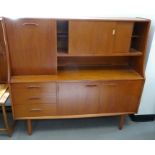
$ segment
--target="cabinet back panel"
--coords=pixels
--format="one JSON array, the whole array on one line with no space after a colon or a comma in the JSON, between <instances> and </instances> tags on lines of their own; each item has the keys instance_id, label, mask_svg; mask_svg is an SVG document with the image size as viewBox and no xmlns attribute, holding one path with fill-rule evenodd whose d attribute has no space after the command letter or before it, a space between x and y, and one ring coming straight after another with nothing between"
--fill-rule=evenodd
<instances>
[{"instance_id":1,"label":"cabinet back panel","mask_svg":"<svg viewBox=\"0 0 155 155\"><path fill-rule=\"evenodd\" d=\"M23 19L15 20L5 19L5 20L7 35L11 65L12 73L14 75L26 75L33 74L31 75L44 74L52 74L56 73L57 64L56 51L56 24L55 20L45 19Z\"/></svg>"},{"instance_id":2,"label":"cabinet back panel","mask_svg":"<svg viewBox=\"0 0 155 155\"><path fill-rule=\"evenodd\" d=\"M106 67L111 66L127 66L129 63L129 57L116 57L118 58L114 57L59 57L58 60L58 66L65 66L70 67L70 66L74 67L79 66L108 66Z\"/></svg>"}]
</instances>

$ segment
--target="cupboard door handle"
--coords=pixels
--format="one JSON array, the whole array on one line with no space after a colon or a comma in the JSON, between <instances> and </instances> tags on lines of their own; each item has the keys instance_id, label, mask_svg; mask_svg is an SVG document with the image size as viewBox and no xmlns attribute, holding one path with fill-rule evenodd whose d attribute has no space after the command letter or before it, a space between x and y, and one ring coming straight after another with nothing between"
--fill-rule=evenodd
<instances>
[{"instance_id":1,"label":"cupboard door handle","mask_svg":"<svg viewBox=\"0 0 155 155\"><path fill-rule=\"evenodd\" d=\"M36 89L40 88L40 86L27 86L28 89Z\"/></svg>"},{"instance_id":2,"label":"cupboard door handle","mask_svg":"<svg viewBox=\"0 0 155 155\"><path fill-rule=\"evenodd\" d=\"M26 26L39 26L39 24L35 23L24 23L21 25Z\"/></svg>"},{"instance_id":3,"label":"cupboard door handle","mask_svg":"<svg viewBox=\"0 0 155 155\"><path fill-rule=\"evenodd\" d=\"M31 112L36 111L37 112L38 111L42 111L42 109L36 108L30 110Z\"/></svg>"},{"instance_id":4,"label":"cupboard door handle","mask_svg":"<svg viewBox=\"0 0 155 155\"><path fill-rule=\"evenodd\" d=\"M95 84L90 84L86 85L86 87L97 87L97 85Z\"/></svg>"},{"instance_id":5,"label":"cupboard door handle","mask_svg":"<svg viewBox=\"0 0 155 155\"><path fill-rule=\"evenodd\" d=\"M115 35L116 34L116 30L114 28L112 31L112 35Z\"/></svg>"},{"instance_id":6,"label":"cupboard door handle","mask_svg":"<svg viewBox=\"0 0 155 155\"><path fill-rule=\"evenodd\" d=\"M27 99L31 100L40 100L40 98L38 97L31 97Z\"/></svg>"}]
</instances>

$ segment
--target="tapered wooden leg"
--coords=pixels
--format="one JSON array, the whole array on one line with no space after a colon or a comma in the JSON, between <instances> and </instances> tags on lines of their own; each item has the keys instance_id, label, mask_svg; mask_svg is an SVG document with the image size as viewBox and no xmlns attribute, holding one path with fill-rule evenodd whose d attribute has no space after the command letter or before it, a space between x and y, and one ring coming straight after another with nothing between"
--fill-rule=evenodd
<instances>
[{"instance_id":1,"label":"tapered wooden leg","mask_svg":"<svg viewBox=\"0 0 155 155\"><path fill-rule=\"evenodd\" d=\"M31 120L27 120L27 131L30 136L32 133L32 121Z\"/></svg>"},{"instance_id":2,"label":"tapered wooden leg","mask_svg":"<svg viewBox=\"0 0 155 155\"><path fill-rule=\"evenodd\" d=\"M6 111L5 105L3 103L2 107L2 111L3 115L4 123L6 130L7 131L9 136L11 137L12 133L12 130L10 126L9 125Z\"/></svg>"},{"instance_id":3,"label":"tapered wooden leg","mask_svg":"<svg viewBox=\"0 0 155 155\"><path fill-rule=\"evenodd\" d=\"M125 120L126 115L121 115L120 118L120 120L118 128L121 130L123 128Z\"/></svg>"}]
</instances>

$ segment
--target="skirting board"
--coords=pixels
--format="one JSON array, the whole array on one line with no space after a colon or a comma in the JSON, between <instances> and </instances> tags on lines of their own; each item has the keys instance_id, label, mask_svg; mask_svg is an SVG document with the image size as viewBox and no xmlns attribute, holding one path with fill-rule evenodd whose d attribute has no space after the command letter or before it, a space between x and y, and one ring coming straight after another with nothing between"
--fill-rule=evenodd
<instances>
[{"instance_id":1,"label":"skirting board","mask_svg":"<svg viewBox=\"0 0 155 155\"><path fill-rule=\"evenodd\" d=\"M155 119L155 115L150 114L152 115L136 115L132 114L130 115L129 115L131 120L137 122L143 122L154 121Z\"/></svg>"}]
</instances>

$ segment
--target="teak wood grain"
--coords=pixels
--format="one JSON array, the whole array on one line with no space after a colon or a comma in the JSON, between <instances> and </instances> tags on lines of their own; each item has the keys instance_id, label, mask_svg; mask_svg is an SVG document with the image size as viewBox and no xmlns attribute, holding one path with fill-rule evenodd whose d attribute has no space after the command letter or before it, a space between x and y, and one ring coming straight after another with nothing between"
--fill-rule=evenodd
<instances>
[{"instance_id":1,"label":"teak wood grain","mask_svg":"<svg viewBox=\"0 0 155 155\"><path fill-rule=\"evenodd\" d=\"M71 69L73 70L62 70L57 73L57 75L49 75L33 76L35 75L29 76L13 76L11 80L11 83L24 83L41 82L51 82L55 81L59 82L64 81L78 81L95 80L133 80L139 80L144 79L143 77L133 70L131 69L97 69L91 70L87 69L83 70L75 70Z\"/></svg>"},{"instance_id":2,"label":"teak wood grain","mask_svg":"<svg viewBox=\"0 0 155 155\"><path fill-rule=\"evenodd\" d=\"M99 111L99 91L98 86L99 88L99 83L95 82L90 82L85 83L64 83L58 84L59 90L58 110L58 114L61 115L71 115L75 114L76 115L94 113L98 113ZM64 91L67 90L69 91Z\"/></svg>"},{"instance_id":3,"label":"teak wood grain","mask_svg":"<svg viewBox=\"0 0 155 155\"><path fill-rule=\"evenodd\" d=\"M7 19L6 17L5 22L9 49L10 59L12 74L15 75L27 75L36 74L40 75L45 74L55 74L57 69L56 46L57 48L56 41L56 22L55 20L45 19L23 19L15 20Z\"/></svg>"},{"instance_id":4,"label":"teak wood grain","mask_svg":"<svg viewBox=\"0 0 155 155\"><path fill-rule=\"evenodd\" d=\"M75 56L82 55L101 55L99 56L106 55L110 55L110 53L116 53L116 55L122 53L128 53L130 50L130 46L131 38L133 30L133 22L115 22L109 21L111 22L105 21L96 22L94 21L70 21L69 24L69 55L77 55Z\"/></svg>"},{"instance_id":5,"label":"teak wood grain","mask_svg":"<svg viewBox=\"0 0 155 155\"><path fill-rule=\"evenodd\" d=\"M126 53L131 52L130 50L131 38L132 36L134 23L132 22L117 22L116 27L116 33L114 37L113 50L112 49L113 53Z\"/></svg>"},{"instance_id":6,"label":"teak wood grain","mask_svg":"<svg viewBox=\"0 0 155 155\"><path fill-rule=\"evenodd\" d=\"M30 105L34 103L45 104L56 104L56 83L37 83L25 84L21 83L23 84L11 84L12 99L15 105L21 104L26 105ZM19 95L20 94L22 95Z\"/></svg>"},{"instance_id":7,"label":"teak wood grain","mask_svg":"<svg viewBox=\"0 0 155 155\"><path fill-rule=\"evenodd\" d=\"M84 21L70 21L69 24L69 51L70 55L77 55L81 54L82 55L89 54L93 55L105 53L108 53L112 51L112 46L114 38L112 32L115 27L115 22L102 22Z\"/></svg>"}]
</instances>

